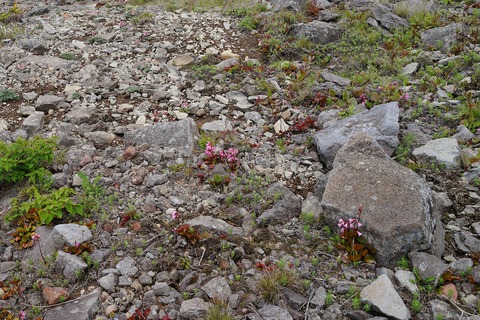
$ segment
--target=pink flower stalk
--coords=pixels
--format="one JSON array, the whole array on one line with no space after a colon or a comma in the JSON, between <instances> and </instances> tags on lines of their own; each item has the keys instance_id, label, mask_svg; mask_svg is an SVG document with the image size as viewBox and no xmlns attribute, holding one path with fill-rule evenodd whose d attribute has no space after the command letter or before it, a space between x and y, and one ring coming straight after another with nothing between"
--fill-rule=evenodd
<instances>
[{"instance_id":1,"label":"pink flower stalk","mask_svg":"<svg viewBox=\"0 0 480 320\"><path fill-rule=\"evenodd\" d=\"M352 218L347 221L342 219L339 219L338 228L339 226L341 234L344 234L346 231L351 230L356 230L357 236L362 236L362 234L358 229L364 225L355 218Z\"/></svg>"},{"instance_id":2,"label":"pink flower stalk","mask_svg":"<svg viewBox=\"0 0 480 320\"><path fill-rule=\"evenodd\" d=\"M179 217L179 213L175 210L174 209L171 213L171 216L173 220L177 220Z\"/></svg>"},{"instance_id":3,"label":"pink flower stalk","mask_svg":"<svg viewBox=\"0 0 480 320\"><path fill-rule=\"evenodd\" d=\"M43 254L40 243L41 236L37 234L34 233L32 236L32 240L35 242L36 241L38 242L39 250L40 253L44 263L47 264L47 263L43 255Z\"/></svg>"},{"instance_id":4,"label":"pink flower stalk","mask_svg":"<svg viewBox=\"0 0 480 320\"><path fill-rule=\"evenodd\" d=\"M209 142L207 142L205 151L205 155L211 158L214 157L215 151L216 151L214 146Z\"/></svg>"},{"instance_id":5,"label":"pink flower stalk","mask_svg":"<svg viewBox=\"0 0 480 320\"><path fill-rule=\"evenodd\" d=\"M25 320L26 316L25 310L24 312L23 310L19 312L19 320Z\"/></svg>"}]
</instances>

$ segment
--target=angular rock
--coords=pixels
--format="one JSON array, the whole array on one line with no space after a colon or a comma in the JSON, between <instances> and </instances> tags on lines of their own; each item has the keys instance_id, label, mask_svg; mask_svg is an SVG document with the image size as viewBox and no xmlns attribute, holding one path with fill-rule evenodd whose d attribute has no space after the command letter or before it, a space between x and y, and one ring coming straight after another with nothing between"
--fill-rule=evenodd
<instances>
[{"instance_id":1,"label":"angular rock","mask_svg":"<svg viewBox=\"0 0 480 320\"><path fill-rule=\"evenodd\" d=\"M83 123L87 123L92 119L95 109L95 107L79 107L81 108L76 108L70 111L65 115L64 120L68 122L70 122L74 124L79 125Z\"/></svg>"},{"instance_id":2,"label":"angular rock","mask_svg":"<svg viewBox=\"0 0 480 320\"><path fill-rule=\"evenodd\" d=\"M385 152L373 138L364 134L358 134L339 150L337 155L324 192L321 204L324 210L326 222L336 230L338 220L354 217L359 207L363 207L361 219L364 225L362 228L368 241L377 250L376 257L377 263L381 266L393 266L401 257L414 250L429 250L440 256L444 250L444 234L440 219L433 210L431 190L423 179L413 172L390 159Z\"/></svg>"},{"instance_id":3,"label":"angular rock","mask_svg":"<svg viewBox=\"0 0 480 320\"><path fill-rule=\"evenodd\" d=\"M23 122L20 129L24 130L31 136L37 133L41 130L42 130L44 125L45 113L36 111L29 115Z\"/></svg>"},{"instance_id":4,"label":"angular rock","mask_svg":"<svg viewBox=\"0 0 480 320\"><path fill-rule=\"evenodd\" d=\"M49 109L57 110L64 101L64 98L53 95L42 95L38 97L36 101L35 106L36 111L48 112Z\"/></svg>"},{"instance_id":5,"label":"angular rock","mask_svg":"<svg viewBox=\"0 0 480 320\"><path fill-rule=\"evenodd\" d=\"M61 224L54 227L51 233L51 237L55 243L56 247L63 247L64 245L71 246L79 245L92 239L92 233L88 227L75 224Z\"/></svg>"},{"instance_id":6,"label":"angular rock","mask_svg":"<svg viewBox=\"0 0 480 320\"><path fill-rule=\"evenodd\" d=\"M117 284L117 277L115 274L111 273L108 274L98 279L98 283L102 288L108 292L110 292L114 289Z\"/></svg>"},{"instance_id":7,"label":"angular rock","mask_svg":"<svg viewBox=\"0 0 480 320\"><path fill-rule=\"evenodd\" d=\"M135 260L130 257L126 257L120 261L116 264L116 268L122 275L127 276L133 276L138 272L138 268L134 265L136 264Z\"/></svg>"},{"instance_id":8,"label":"angular rock","mask_svg":"<svg viewBox=\"0 0 480 320\"><path fill-rule=\"evenodd\" d=\"M449 51L452 47L458 40L461 33L465 30L465 26L460 23L452 23L446 26L429 29L421 33L421 39L425 46L425 47L430 48L430 47L437 48L445 52Z\"/></svg>"},{"instance_id":9,"label":"angular rock","mask_svg":"<svg viewBox=\"0 0 480 320\"><path fill-rule=\"evenodd\" d=\"M226 119L224 120L217 120L209 122L207 122L203 124L201 129L204 131L210 131L214 132L223 131L228 131L233 129L233 126L231 122Z\"/></svg>"},{"instance_id":10,"label":"angular rock","mask_svg":"<svg viewBox=\"0 0 480 320\"><path fill-rule=\"evenodd\" d=\"M414 149L412 153L414 157L420 161L425 162L434 161L440 165L444 164L447 169L458 169L461 164L461 150L456 139L452 138L439 138L441 139L432 140L426 143L424 146Z\"/></svg>"},{"instance_id":11,"label":"angular rock","mask_svg":"<svg viewBox=\"0 0 480 320\"><path fill-rule=\"evenodd\" d=\"M344 29L338 25L334 23L329 23L321 21L315 20L307 24L301 23L292 25L288 34L298 39L307 38L315 44L327 44L339 40L344 32Z\"/></svg>"},{"instance_id":12,"label":"angular rock","mask_svg":"<svg viewBox=\"0 0 480 320\"><path fill-rule=\"evenodd\" d=\"M227 281L224 277L219 276L212 279L200 288L207 294L207 295L210 299L223 300L225 300L229 298L231 294L232 293L229 285Z\"/></svg>"},{"instance_id":13,"label":"angular rock","mask_svg":"<svg viewBox=\"0 0 480 320\"><path fill-rule=\"evenodd\" d=\"M204 229L207 231L213 232L217 234L224 235L243 236L242 228L235 227L220 219L214 218L210 216L199 216L186 222L186 223L193 227L198 227L196 228Z\"/></svg>"},{"instance_id":14,"label":"angular rock","mask_svg":"<svg viewBox=\"0 0 480 320\"><path fill-rule=\"evenodd\" d=\"M48 305L50 305L58 303L62 300L68 300L68 299L70 295L68 290L64 288L60 287L45 287L43 290L43 296L45 300L46 300Z\"/></svg>"},{"instance_id":15,"label":"angular rock","mask_svg":"<svg viewBox=\"0 0 480 320\"><path fill-rule=\"evenodd\" d=\"M185 320L196 319L200 319L205 316L207 311L213 304L206 302L200 298L193 298L193 299L182 301L179 313L179 318Z\"/></svg>"},{"instance_id":16,"label":"angular rock","mask_svg":"<svg viewBox=\"0 0 480 320\"><path fill-rule=\"evenodd\" d=\"M428 254L423 252L410 252L408 256L414 268L418 269L418 273L421 279L424 280L431 278L441 277L446 270L448 269L448 265L439 258L433 255Z\"/></svg>"},{"instance_id":17,"label":"angular rock","mask_svg":"<svg viewBox=\"0 0 480 320\"><path fill-rule=\"evenodd\" d=\"M382 147L388 155L392 155L399 143L398 137L399 127L398 119L399 115L399 111L397 102L393 102L385 104L378 105L369 110L366 110L337 122L325 129L319 131L315 134L314 138L318 153L322 161L326 164L328 168L332 167L333 161L339 149L355 134L361 132L368 134L373 137Z\"/></svg>"},{"instance_id":18,"label":"angular rock","mask_svg":"<svg viewBox=\"0 0 480 320\"><path fill-rule=\"evenodd\" d=\"M429 302L431 309L432 318L431 319L454 320L461 319L460 314L447 303L443 301L436 299L432 300L429 301Z\"/></svg>"},{"instance_id":19,"label":"angular rock","mask_svg":"<svg viewBox=\"0 0 480 320\"><path fill-rule=\"evenodd\" d=\"M288 10L299 11L303 9L306 2L306 0L273 0L272 3L274 11Z\"/></svg>"},{"instance_id":20,"label":"angular rock","mask_svg":"<svg viewBox=\"0 0 480 320\"><path fill-rule=\"evenodd\" d=\"M293 320L292 316L286 311L286 310L274 305L267 304L262 307L262 308L258 310L258 314L264 319L262 320Z\"/></svg>"},{"instance_id":21,"label":"angular rock","mask_svg":"<svg viewBox=\"0 0 480 320\"><path fill-rule=\"evenodd\" d=\"M85 137L91 140L95 146L97 148L102 149L111 145L116 138L117 136L113 133L102 131L92 131L94 132L89 132L85 133Z\"/></svg>"},{"instance_id":22,"label":"angular rock","mask_svg":"<svg viewBox=\"0 0 480 320\"><path fill-rule=\"evenodd\" d=\"M343 78L327 71L322 71L321 74L322 77L327 81L333 82L341 86L348 86L351 84L351 80L349 79Z\"/></svg>"},{"instance_id":23,"label":"angular rock","mask_svg":"<svg viewBox=\"0 0 480 320\"><path fill-rule=\"evenodd\" d=\"M21 45L24 50L29 51L36 55L40 55L49 51L49 49L45 43L45 42L40 39L26 39L21 42Z\"/></svg>"},{"instance_id":24,"label":"angular rock","mask_svg":"<svg viewBox=\"0 0 480 320\"><path fill-rule=\"evenodd\" d=\"M266 192L269 194L274 195L282 198L275 203L273 207L263 212L257 219L257 224L261 226L267 226L271 224L276 224L286 222L293 218L298 217L301 213L302 202L301 199L288 189L280 184L275 184Z\"/></svg>"},{"instance_id":25,"label":"angular rock","mask_svg":"<svg viewBox=\"0 0 480 320\"><path fill-rule=\"evenodd\" d=\"M319 308L323 308L323 307L325 304L327 293L326 289L322 286L321 286L317 288L313 297L310 302L313 305L318 307Z\"/></svg>"},{"instance_id":26,"label":"angular rock","mask_svg":"<svg viewBox=\"0 0 480 320\"><path fill-rule=\"evenodd\" d=\"M402 27L408 27L409 25L407 20L398 16L391 11L387 6L379 5L372 9L373 17L384 27L392 32L395 28Z\"/></svg>"},{"instance_id":27,"label":"angular rock","mask_svg":"<svg viewBox=\"0 0 480 320\"><path fill-rule=\"evenodd\" d=\"M418 69L419 65L420 64L416 62L412 62L404 67L402 71L404 75L411 75L415 73Z\"/></svg>"},{"instance_id":28,"label":"angular rock","mask_svg":"<svg viewBox=\"0 0 480 320\"><path fill-rule=\"evenodd\" d=\"M395 278L400 285L408 290L413 294L414 293L418 293L419 289L415 283L416 281L414 273L410 271L404 270L397 270L395 273Z\"/></svg>"},{"instance_id":29,"label":"angular rock","mask_svg":"<svg viewBox=\"0 0 480 320\"><path fill-rule=\"evenodd\" d=\"M185 66L190 64L194 61L194 57L190 54L187 54L189 53L174 57L171 62L173 66Z\"/></svg>"},{"instance_id":30,"label":"angular rock","mask_svg":"<svg viewBox=\"0 0 480 320\"><path fill-rule=\"evenodd\" d=\"M83 272L88 266L81 258L75 255L67 253L63 251L58 251L57 258L54 263L54 268L57 272L62 273L64 277L73 282L75 281L83 275Z\"/></svg>"},{"instance_id":31,"label":"angular rock","mask_svg":"<svg viewBox=\"0 0 480 320\"><path fill-rule=\"evenodd\" d=\"M47 309L44 316L44 320L65 320L65 315L68 315L71 319L80 320L89 320L93 319L97 315L99 302L100 298L101 290L97 289L92 292L76 299L56 307Z\"/></svg>"},{"instance_id":32,"label":"angular rock","mask_svg":"<svg viewBox=\"0 0 480 320\"><path fill-rule=\"evenodd\" d=\"M306 297L298 293L291 289L286 287L282 289L283 296L288 306L295 310L300 310L303 306L307 304L308 301Z\"/></svg>"},{"instance_id":33,"label":"angular rock","mask_svg":"<svg viewBox=\"0 0 480 320\"><path fill-rule=\"evenodd\" d=\"M187 156L191 156L194 148L196 146L199 137L198 130L192 118L188 118L186 119L174 122L159 122L151 126L148 126L137 130L126 132L124 140L126 145L131 144L139 145L146 143L153 147L172 148L179 152L184 154Z\"/></svg>"},{"instance_id":34,"label":"angular rock","mask_svg":"<svg viewBox=\"0 0 480 320\"><path fill-rule=\"evenodd\" d=\"M381 275L372 283L363 289L360 293L360 297L362 302L370 304L374 309L390 318L402 320L406 320L410 318L410 312L397 292L389 278L385 275Z\"/></svg>"}]
</instances>

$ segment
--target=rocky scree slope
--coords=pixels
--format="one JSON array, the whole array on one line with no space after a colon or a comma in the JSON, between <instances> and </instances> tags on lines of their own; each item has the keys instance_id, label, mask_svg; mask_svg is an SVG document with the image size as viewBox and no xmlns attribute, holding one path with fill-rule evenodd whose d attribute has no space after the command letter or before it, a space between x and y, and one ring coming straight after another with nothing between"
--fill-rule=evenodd
<instances>
[{"instance_id":1,"label":"rocky scree slope","mask_svg":"<svg viewBox=\"0 0 480 320\"><path fill-rule=\"evenodd\" d=\"M306 319L409 319L453 319L478 317L478 208L478 157L479 59L477 3L443 5L416 1L384 6L364 1L328 2L277 1L244 7L199 12L183 10L168 11L161 5L138 6L127 3L73 3L62 5L22 1L18 17L5 19L0 59L1 139L10 144L21 138L58 136L58 150L51 166L53 189L68 186L77 191L73 199L83 206L85 217L68 216L26 232L28 248L20 251L18 242L10 242L18 226L2 223L0 275L1 314L5 319L20 317L23 311L28 318L61 319L68 313L78 319ZM395 252L376 264L369 260L352 263L338 244L337 218L351 218L362 206L366 234L381 252ZM11 201L25 185L2 184L1 215L6 216L20 204ZM404 170L420 186L416 189L404 178L395 178ZM393 239L400 243L384 248L380 245ZM378 196L393 202L378 206ZM417 206L424 208L425 217L418 218ZM390 222L387 233L381 231L386 219ZM393 164L388 155L409 169ZM40 238L28 243L35 233Z\"/></svg>"}]
</instances>

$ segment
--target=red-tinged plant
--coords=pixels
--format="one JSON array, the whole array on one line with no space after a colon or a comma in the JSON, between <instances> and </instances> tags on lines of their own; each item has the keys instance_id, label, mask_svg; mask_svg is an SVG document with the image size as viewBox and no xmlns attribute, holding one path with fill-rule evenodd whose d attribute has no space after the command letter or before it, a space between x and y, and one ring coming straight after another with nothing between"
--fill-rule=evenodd
<instances>
[{"instance_id":1,"label":"red-tinged plant","mask_svg":"<svg viewBox=\"0 0 480 320\"><path fill-rule=\"evenodd\" d=\"M362 208L360 207L357 213L357 218L352 218L347 220L339 219L338 227L340 228L340 241L336 245L337 249L345 251L347 253L341 259L346 263L353 262L353 263L362 261L369 262L374 262L373 258L374 250L363 236L359 229L364 225L360 222L361 218Z\"/></svg>"},{"instance_id":2,"label":"red-tinged plant","mask_svg":"<svg viewBox=\"0 0 480 320\"><path fill-rule=\"evenodd\" d=\"M181 224L183 225L179 225L173 229L177 234L183 237L188 240L191 244L194 244L201 239L201 236L199 232L193 227L188 224Z\"/></svg>"},{"instance_id":3,"label":"red-tinged plant","mask_svg":"<svg viewBox=\"0 0 480 320\"><path fill-rule=\"evenodd\" d=\"M318 92L312 97L310 102L311 106L321 109L325 107L327 100L327 96L320 92Z\"/></svg>"},{"instance_id":4,"label":"red-tinged plant","mask_svg":"<svg viewBox=\"0 0 480 320\"><path fill-rule=\"evenodd\" d=\"M313 119L309 116L308 116L304 119L299 119L294 123L290 129L292 133L299 133L307 131L312 128L314 128L316 127L316 123L314 119Z\"/></svg>"},{"instance_id":5,"label":"red-tinged plant","mask_svg":"<svg viewBox=\"0 0 480 320\"><path fill-rule=\"evenodd\" d=\"M86 243L77 244L76 242L74 246L64 246L64 251L67 253L78 255L79 255L84 252L86 252L91 253L93 250L91 246L88 242L84 242Z\"/></svg>"},{"instance_id":6,"label":"red-tinged plant","mask_svg":"<svg viewBox=\"0 0 480 320\"><path fill-rule=\"evenodd\" d=\"M311 0L307 3L306 10L306 15L312 18L317 18L321 9L321 8L317 6L316 1L312 0Z\"/></svg>"},{"instance_id":7,"label":"red-tinged plant","mask_svg":"<svg viewBox=\"0 0 480 320\"><path fill-rule=\"evenodd\" d=\"M150 309L140 310L142 309L136 309L135 313L131 315L131 316L126 319L128 320L146 320L151 311Z\"/></svg>"},{"instance_id":8,"label":"red-tinged plant","mask_svg":"<svg viewBox=\"0 0 480 320\"><path fill-rule=\"evenodd\" d=\"M25 289L20 286L21 282L17 279L15 279L10 281L7 285L4 285L1 281L0 283L0 287L3 291L4 293L0 297L1 300L6 300L15 295L21 295Z\"/></svg>"}]
</instances>

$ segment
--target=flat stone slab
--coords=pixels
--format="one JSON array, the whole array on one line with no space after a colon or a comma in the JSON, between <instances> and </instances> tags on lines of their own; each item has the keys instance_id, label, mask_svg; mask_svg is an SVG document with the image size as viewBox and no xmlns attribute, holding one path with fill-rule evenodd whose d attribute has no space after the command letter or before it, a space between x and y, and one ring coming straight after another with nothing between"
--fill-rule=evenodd
<instances>
[{"instance_id":1,"label":"flat stone slab","mask_svg":"<svg viewBox=\"0 0 480 320\"><path fill-rule=\"evenodd\" d=\"M96 289L91 293L51 309L47 309L46 314L45 312L44 320L65 320L66 318L78 320L87 320L94 319L98 311L98 308L101 291L100 289Z\"/></svg>"},{"instance_id":2,"label":"flat stone slab","mask_svg":"<svg viewBox=\"0 0 480 320\"><path fill-rule=\"evenodd\" d=\"M460 168L461 162L461 150L457 141L455 138L440 138L442 139L431 140L421 147L414 149L412 153L415 158L420 161L425 162L433 161L440 165L445 165L446 168L454 170Z\"/></svg>"},{"instance_id":3,"label":"flat stone slab","mask_svg":"<svg viewBox=\"0 0 480 320\"><path fill-rule=\"evenodd\" d=\"M193 152L193 150L197 143L199 137L198 130L192 118L188 118L183 120L172 122L160 122L150 126L146 126L137 130L126 132L124 140L126 145L132 144L139 145L146 143L152 147L172 148L189 157Z\"/></svg>"}]
</instances>

